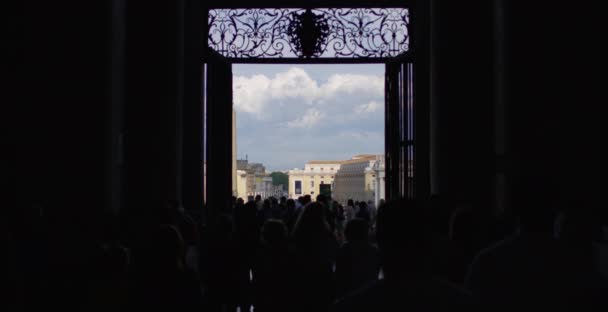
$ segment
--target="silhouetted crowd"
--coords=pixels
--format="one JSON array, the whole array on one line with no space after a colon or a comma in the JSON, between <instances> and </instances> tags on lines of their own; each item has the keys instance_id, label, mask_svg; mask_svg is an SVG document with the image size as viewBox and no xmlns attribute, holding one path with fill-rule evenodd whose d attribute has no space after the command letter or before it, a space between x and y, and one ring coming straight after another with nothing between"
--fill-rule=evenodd
<instances>
[{"instance_id":1,"label":"silhouetted crowd","mask_svg":"<svg viewBox=\"0 0 608 312\"><path fill-rule=\"evenodd\" d=\"M606 217L581 208L581 203L560 203L555 215L541 209L546 203L531 201L510 218L490 216L475 210L469 202L447 202L437 196L424 201L403 199L381 202L377 208L372 203L348 201L345 205L320 195L313 201L309 195L296 199L256 198L247 202L237 197L213 219L204 222L200 214L185 210L176 202L169 203L161 214L160 225L142 229L134 236L106 240L91 248L79 291L72 295L81 297L82 311L129 311L149 309L175 311L422 311L472 309L513 310L532 309L555 310L606 310L607 242ZM53 259L53 245L40 242L39 246L30 245L21 250L25 263L12 255L7 259L14 268L9 279L27 282L11 295L27 302L35 293L38 300L55 300L53 294L69 289L53 271L32 259ZM63 265L84 265L76 260ZM16 246L8 245L8 250L20 250ZM40 230L49 225L37 224Z\"/></svg>"}]
</instances>

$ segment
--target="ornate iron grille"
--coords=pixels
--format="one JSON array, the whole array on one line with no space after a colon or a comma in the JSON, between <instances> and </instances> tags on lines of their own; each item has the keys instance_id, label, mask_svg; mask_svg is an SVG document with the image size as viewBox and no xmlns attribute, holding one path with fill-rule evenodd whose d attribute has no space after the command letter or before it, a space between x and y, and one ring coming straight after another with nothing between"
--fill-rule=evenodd
<instances>
[{"instance_id":1,"label":"ornate iron grille","mask_svg":"<svg viewBox=\"0 0 608 312\"><path fill-rule=\"evenodd\" d=\"M338 8L298 9L258 9L217 9L209 10L209 24L208 45L222 55L229 58L389 58L409 51L410 38L408 30L409 22L409 10L405 8Z\"/></svg>"}]
</instances>

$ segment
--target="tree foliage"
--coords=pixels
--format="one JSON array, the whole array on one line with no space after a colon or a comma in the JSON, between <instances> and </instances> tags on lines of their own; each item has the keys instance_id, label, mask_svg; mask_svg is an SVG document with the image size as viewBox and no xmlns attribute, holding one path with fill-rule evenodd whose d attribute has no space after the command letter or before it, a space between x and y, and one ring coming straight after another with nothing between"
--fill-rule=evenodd
<instances>
[{"instance_id":1,"label":"tree foliage","mask_svg":"<svg viewBox=\"0 0 608 312\"><path fill-rule=\"evenodd\" d=\"M283 184L286 188L288 184L288 176L286 173L280 172L273 172L269 175L272 177L272 181L273 185L278 185Z\"/></svg>"}]
</instances>

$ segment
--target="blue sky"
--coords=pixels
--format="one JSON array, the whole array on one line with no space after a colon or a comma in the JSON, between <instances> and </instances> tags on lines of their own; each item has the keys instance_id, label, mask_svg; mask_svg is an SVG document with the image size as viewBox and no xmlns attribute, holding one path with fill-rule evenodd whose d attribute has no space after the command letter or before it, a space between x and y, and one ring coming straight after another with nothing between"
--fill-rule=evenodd
<instances>
[{"instance_id":1,"label":"blue sky","mask_svg":"<svg viewBox=\"0 0 608 312\"><path fill-rule=\"evenodd\" d=\"M242 159L247 154L249 161L263 163L269 171L286 170L303 167L308 160L330 160L347 159L356 154L382 154L384 150L384 64L346 65L250 65L240 64L233 66L234 107L237 121L237 158Z\"/></svg>"}]
</instances>

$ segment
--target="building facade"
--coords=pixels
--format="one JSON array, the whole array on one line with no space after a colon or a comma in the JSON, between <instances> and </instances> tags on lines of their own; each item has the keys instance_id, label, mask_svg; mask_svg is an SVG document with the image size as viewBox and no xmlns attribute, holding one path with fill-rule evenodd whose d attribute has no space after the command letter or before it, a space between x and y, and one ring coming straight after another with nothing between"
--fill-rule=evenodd
<instances>
[{"instance_id":1,"label":"building facade","mask_svg":"<svg viewBox=\"0 0 608 312\"><path fill-rule=\"evenodd\" d=\"M272 184L272 179L267 173L263 164L259 163L251 163L246 159L238 159L236 162L237 182L237 188L235 194L236 197L242 198L246 201L251 197L258 195L260 195L264 198L283 193Z\"/></svg>"},{"instance_id":2,"label":"building facade","mask_svg":"<svg viewBox=\"0 0 608 312\"><path fill-rule=\"evenodd\" d=\"M320 193L321 185L327 184L330 185L333 193L333 185L336 173L338 172L343 161L332 161L314 160L305 164L304 169L297 169L289 170L288 175L289 176L288 197L291 198L296 199L301 196L310 195L314 198Z\"/></svg>"},{"instance_id":3,"label":"building facade","mask_svg":"<svg viewBox=\"0 0 608 312\"><path fill-rule=\"evenodd\" d=\"M367 202L372 201L377 204L381 198L384 198L383 189L384 191L384 179L379 177L384 175L383 166L377 165L383 159L384 155L356 155L352 159L344 161L336 175L334 183L334 199L342 203L346 203L348 199Z\"/></svg>"},{"instance_id":4,"label":"building facade","mask_svg":"<svg viewBox=\"0 0 608 312\"><path fill-rule=\"evenodd\" d=\"M372 168L375 173L374 186L375 191L374 194L374 202L377 208L379 206L380 200L385 199L385 158L382 156L378 155L376 160Z\"/></svg>"},{"instance_id":5,"label":"building facade","mask_svg":"<svg viewBox=\"0 0 608 312\"><path fill-rule=\"evenodd\" d=\"M235 196L238 198L243 198L245 201L247 198L247 172L244 170L236 170L236 186L237 184L236 191L237 189Z\"/></svg>"}]
</instances>

